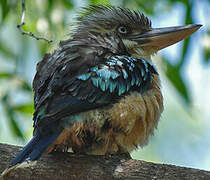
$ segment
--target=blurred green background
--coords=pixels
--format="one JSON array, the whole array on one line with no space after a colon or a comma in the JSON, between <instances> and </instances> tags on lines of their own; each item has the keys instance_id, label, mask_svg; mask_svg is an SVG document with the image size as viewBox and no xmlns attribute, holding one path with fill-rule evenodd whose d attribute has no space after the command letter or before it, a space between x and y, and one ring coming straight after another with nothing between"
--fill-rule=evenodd
<instances>
[{"instance_id":1,"label":"blurred green background","mask_svg":"<svg viewBox=\"0 0 210 180\"><path fill-rule=\"evenodd\" d=\"M0 142L5 143L23 145L29 140L32 134L33 94L31 86L33 77L36 69L36 63L41 60L43 55L47 52L52 52L57 46L60 40L67 39L76 13L82 7L92 4L108 4L126 7L144 12L152 21L154 27L171 26L196 23L204 25L201 29L186 40L179 43L159 52L153 59L159 70L162 82L162 88L165 101L165 109L157 129L154 136L150 138L149 145L142 149L140 148L132 154L134 158L149 161L174 164L178 165L210 170L210 68L209 64L210 58L210 0L100 0L36 0L32 1L26 0L26 13L24 30L53 40L53 43L49 44L44 41L38 41L28 36L23 36L16 27L21 18L21 0L1 0L0 3Z\"/></svg>"}]
</instances>

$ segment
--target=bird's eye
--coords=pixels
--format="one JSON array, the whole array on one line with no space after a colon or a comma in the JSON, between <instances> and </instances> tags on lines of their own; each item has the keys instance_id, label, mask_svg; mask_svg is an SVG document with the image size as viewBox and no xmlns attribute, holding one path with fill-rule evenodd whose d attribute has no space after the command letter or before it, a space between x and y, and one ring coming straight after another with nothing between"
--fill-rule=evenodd
<instances>
[{"instance_id":1,"label":"bird's eye","mask_svg":"<svg viewBox=\"0 0 210 180\"><path fill-rule=\"evenodd\" d=\"M118 28L118 32L122 34L126 34L127 32L127 28L125 26L121 26Z\"/></svg>"}]
</instances>

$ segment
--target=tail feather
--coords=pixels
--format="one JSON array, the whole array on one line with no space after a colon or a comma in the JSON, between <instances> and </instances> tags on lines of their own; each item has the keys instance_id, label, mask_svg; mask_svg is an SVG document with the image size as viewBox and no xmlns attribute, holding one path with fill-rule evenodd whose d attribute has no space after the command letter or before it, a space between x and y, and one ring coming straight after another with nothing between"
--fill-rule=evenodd
<instances>
[{"instance_id":1,"label":"tail feather","mask_svg":"<svg viewBox=\"0 0 210 180\"><path fill-rule=\"evenodd\" d=\"M40 158L40 157L47 149L56 139L59 135L60 133L58 132L56 133L51 134L47 136L45 136L35 135L23 149L23 150L19 152L15 158L13 159L9 165L9 168L8 168L1 174L0 179L4 177L3 176L10 172L12 169L24 167L29 166L31 163L32 165L34 161Z\"/></svg>"},{"instance_id":2,"label":"tail feather","mask_svg":"<svg viewBox=\"0 0 210 180\"><path fill-rule=\"evenodd\" d=\"M47 136L34 136L30 141L23 149L21 152L19 152L17 156L13 159L9 165L12 166L16 165L17 163L21 163L27 160L28 161L30 161L37 160L55 140L58 137L59 133L55 133Z\"/></svg>"}]
</instances>

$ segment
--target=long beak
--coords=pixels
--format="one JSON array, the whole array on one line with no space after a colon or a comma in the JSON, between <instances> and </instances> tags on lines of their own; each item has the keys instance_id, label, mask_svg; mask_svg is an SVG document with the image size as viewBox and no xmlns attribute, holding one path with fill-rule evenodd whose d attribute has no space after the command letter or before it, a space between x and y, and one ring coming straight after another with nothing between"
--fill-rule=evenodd
<instances>
[{"instance_id":1,"label":"long beak","mask_svg":"<svg viewBox=\"0 0 210 180\"><path fill-rule=\"evenodd\" d=\"M188 37L193 33L199 29L202 25L199 25L194 24L190 25L180 26L161 28L154 28L144 33L130 36L129 39L132 40L136 41L139 45L140 47L145 48L152 48L157 51L174 44Z\"/></svg>"}]
</instances>

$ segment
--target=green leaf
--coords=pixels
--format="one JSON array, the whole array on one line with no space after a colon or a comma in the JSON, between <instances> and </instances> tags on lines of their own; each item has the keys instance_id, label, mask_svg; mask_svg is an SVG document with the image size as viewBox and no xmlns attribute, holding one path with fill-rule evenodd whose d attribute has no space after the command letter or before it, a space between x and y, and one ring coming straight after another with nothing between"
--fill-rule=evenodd
<instances>
[{"instance_id":1,"label":"green leaf","mask_svg":"<svg viewBox=\"0 0 210 180\"><path fill-rule=\"evenodd\" d=\"M90 4L93 5L99 5L97 4L105 5L109 5L110 4L110 0L90 0Z\"/></svg>"},{"instance_id":2,"label":"green leaf","mask_svg":"<svg viewBox=\"0 0 210 180\"><path fill-rule=\"evenodd\" d=\"M202 50L204 51L204 62L206 63L210 62L210 49L206 49Z\"/></svg>"},{"instance_id":3,"label":"green leaf","mask_svg":"<svg viewBox=\"0 0 210 180\"><path fill-rule=\"evenodd\" d=\"M2 102L4 106L5 112L6 112L10 127L14 136L16 136L22 139L23 140L25 140L24 136L18 124L15 119L15 115L14 110L9 103L8 97L10 96L7 94L2 98Z\"/></svg>"},{"instance_id":4,"label":"green leaf","mask_svg":"<svg viewBox=\"0 0 210 180\"><path fill-rule=\"evenodd\" d=\"M1 0L0 2L1 6L2 18L2 22L3 22L8 14L9 10L8 3L7 5L7 0Z\"/></svg>"},{"instance_id":5,"label":"green leaf","mask_svg":"<svg viewBox=\"0 0 210 180\"><path fill-rule=\"evenodd\" d=\"M55 1L51 0L48 0L48 11L50 8L50 12L53 7Z\"/></svg>"},{"instance_id":6,"label":"green leaf","mask_svg":"<svg viewBox=\"0 0 210 180\"><path fill-rule=\"evenodd\" d=\"M15 106L12 107L14 111L16 111L26 114L33 114L34 110L34 108L33 103L28 103L30 104L27 104Z\"/></svg>"},{"instance_id":7,"label":"green leaf","mask_svg":"<svg viewBox=\"0 0 210 180\"><path fill-rule=\"evenodd\" d=\"M205 40L205 44L203 44L203 46L202 50L204 55L204 60L203 58L204 63L208 63L210 60L210 50L209 43L210 33L210 29L208 29L206 36L207 39L203 40L204 42Z\"/></svg>"},{"instance_id":8,"label":"green leaf","mask_svg":"<svg viewBox=\"0 0 210 180\"><path fill-rule=\"evenodd\" d=\"M6 73L0 73L0 78L12 78L13 76L14 75L8 72L4 72Z\"/></svg>"},{"instance_id":9,"label":"green leaf","mask_svg":"<svg viewBox=\"0 0 210 180\"><path fill-rule=\"evenodd\" d=\"M183 80L183 79L180 74L180 68L177 66L172 66L167 60L163 58L165 65L166 63L167 68L166 75L171 82L174 86L178 92L188 105L189 104L191 103L189 95L188 90Z\"/></svg>"},{"instance_id":10,"label":"green leaf","mask_svg":"<svg viewBox=\"0 0 210 180\"><path fill-rule=\"evenodd\" d=\"M184 43L182 49L181 58L179 63L178 65L180 69L183 65L185 61L185 57L187 53L188 49L189 51L190 38L188 38L184 40ZM185 24L193 24L192 15L191 8L192 10L192 4L191 4L187 1L183 1L183 3L184 3L186 7L185 18Z\"/></svg>"},{"instance_id":11,"label":"green leaf","mask_svg":"<svg viewBox=\"0 0 210 180\"><path fill-rule=\"evenodd\" d=\"M73 3L69 0L63 0L62 2L65 8L70 9L72 9L74 7Z\"/></svg>"},{"instance_id":12,"label":"green leaf","mask_svg":"<svg viewBox=\"0 0 210 180\"><path fill-rule=\"evenodd\" d=\"M156 1L154 0L147 1L147 3L145 3L145 1L140 0L136 0L137 5L147 14L154 14L154 10Z\"/></svg>"}]
</instances>

